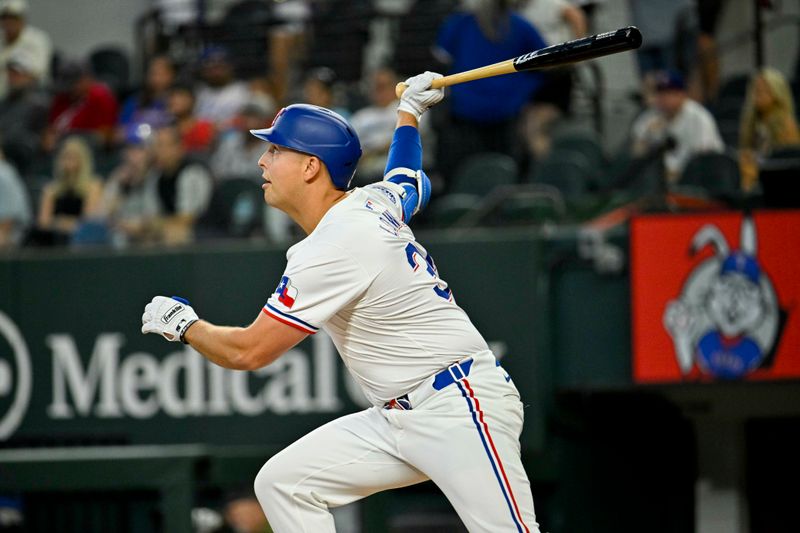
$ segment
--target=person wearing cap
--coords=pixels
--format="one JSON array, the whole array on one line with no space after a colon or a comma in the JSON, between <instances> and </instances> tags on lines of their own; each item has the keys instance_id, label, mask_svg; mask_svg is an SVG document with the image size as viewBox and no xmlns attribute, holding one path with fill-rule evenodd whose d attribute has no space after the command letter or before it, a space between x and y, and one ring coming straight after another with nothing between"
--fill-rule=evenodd
<instances>
[{"instance_id":1,"label":"person wearing cap","mask_svg":"<svg viewBox=\"0 0 800 533\"><path fill-rule=\"evenodd\" d=\"M271 121L277 111L269 101L256 97L242 106L233 122L233 128L222 136L217 147L212 154L210 163L212 171L217 179L221 180L238 177L252 177L257 181L258 176L253 174L253 168L257 166L259 158L263 150L263 146L259 139L250 134L250 130L258 129Z\"/></svg>"},{"instance_id":2,"label":"person wearing cap","mask_svg":"<svg viewBox=\"0 0 800 533\"><path fill-rule=\"evenodd\" d=\"M255 477L254 492L275 533L333 533L336 527L330 510L380 492L432 480L448 498L469 531L539 533L530 484L521 459L519 438L525 417L518 390L464 310L457 305L450 287L440 276L433 259L417 240L408 225L430 200L430 182L422 168L422 142L417 128L424 112L444 98L444 90L430 87L442 74L427 72L408 79L397 107L392 145L382 182L350 188L362 151L357 133L344 118L330 110L305 103L283 107L269 127L251 132L268 143L259 161L265 203L288 214L308 236L287 250L286 270L251 324L243 327L220 326L201 319L185 298L156 296L144 307L141 332L188 344L213 363L230 369L255 371L269 365L306 338L324 329L371 407L344 416L319 427L270 458Z\"/></svg>"},{"instance_id":3,"label":"person wearing cap","mask_svg":"<svg viewBox=\"0 0 800 533\"><path fill-rule=\"evenodd\" d=\"M197 104L195 110L199 118L213 122L219 131L227 129L241 107L245 103L250 99L250 92L246 83L236 79L234 69L227 50L220 46L211 46L205 50L201 58L201 64L200 75L203 82L197 92Z\"/></svg>"},{"instance_id":4,"label":"person wearing cap","mask_svg":"<svg viewBox=\"0 0 800 533\"><path fill-rule=\"evenodd\" d=\"M4 97L8 89L8 81L6 71L6 66L10 57L18 50L25 49L30 57L30 69L40 83L45 84L49 82L49 75L53 52L50 36L42 30L27 24L27 17L28 5L26 0L0 0L0 28L3 34L0 43L0 98Z\"/></svg>"},{"instance_id":5,"label":"person wearing cap","mask_svg":"<svg viewBox=\"0 0 800 533\"><path fill-rule=\"evenodd\" d=\"M82 61L69 60L61 64L58 70L56 82L56 92L51 105L48 118L48 127L41 145L46 152L52 150L61 138L72 133L88 133L93 134L98 145L106 145L112 143L119 110L119 106L115 95L109 87L95 78L89 65Z\"/></svg>"},{"instance_id":6,"label":"person wearing cap","mask_svg":"<svg viewBox=\"0 0 800 533\"><path fill-rule=\"evenodd\" d=\"M725 148L715 120L708 110L688 96L683 76L675 71L662 71L654 74L654 88L653 107L645 111L634 123L632 129L633 146L632 155L639 157L662 146L664 150L663 162L668 184L677 182L688 161L696 154L707 152L722 152Z\"/></svg>"},{"instance_id":7,"label":"person wearing cap","mask_svg":"<svg viewBox=\"0 0 800 533\"><path fill-rule=\"evenodd\" d=\"M40 84L34 57L24 49L18 49L10 56L6 66L6 70L9 90L0 101L0 130L3 134L3 148L7 157L12 161L23 176L39 150L41 137L46 127L50 98Z\"/></svg>"}]
</instances>

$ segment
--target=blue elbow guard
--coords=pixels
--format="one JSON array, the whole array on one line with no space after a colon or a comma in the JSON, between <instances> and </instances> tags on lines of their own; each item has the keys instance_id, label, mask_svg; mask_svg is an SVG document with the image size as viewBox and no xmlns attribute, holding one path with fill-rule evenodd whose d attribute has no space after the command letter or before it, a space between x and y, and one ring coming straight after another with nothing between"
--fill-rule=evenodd
<instances>
[{"instance_id":1,"label":"blue elbow guard","mask_svg":"<svg viewBox=\"0 0 800 533\"><path fill-rule=\"evenodd\" d=\"M385 180L399 185L404 189L405 193L401 201L404 215L404 221L407 222L417 213L425 208L430 200L431 190L431 185L430 180L423 170L415 171L403 168L396 168L387 174Z\"/></svg>"}]
</instances>

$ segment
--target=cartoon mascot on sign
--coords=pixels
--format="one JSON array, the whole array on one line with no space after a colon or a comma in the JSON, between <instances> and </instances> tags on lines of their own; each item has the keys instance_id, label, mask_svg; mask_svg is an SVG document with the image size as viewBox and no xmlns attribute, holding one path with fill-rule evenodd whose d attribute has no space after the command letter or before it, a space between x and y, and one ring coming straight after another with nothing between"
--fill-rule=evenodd
<instances>
[{"instance_id":1,"label":"cartoon mascot on sign","mask_svg":"<svg viewBox=\"0 0 800 533\"><path fill-rule=\"evenodd\" d=\"M692 271L684 285L680 297L668 303L663 318L664 325L673 340L679 366L684 375L689 373L695 363L703 373L722 379L736 379L744 376L761 366L774 347L779 331L780 315L776 293L770 280L761 267L756 256L756 231L752 218L744 217L742 224L739 250L730 251L724 236L715 225L706 225L695 234L690 250L693 256L710 243L715 251L715 256L703 262Z\"/></svg>"}]
</instances>

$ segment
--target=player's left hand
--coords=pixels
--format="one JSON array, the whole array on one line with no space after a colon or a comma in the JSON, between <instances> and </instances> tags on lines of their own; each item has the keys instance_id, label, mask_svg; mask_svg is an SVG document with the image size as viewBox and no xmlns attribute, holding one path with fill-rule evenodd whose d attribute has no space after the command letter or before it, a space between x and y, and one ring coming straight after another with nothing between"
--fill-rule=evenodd
<instances>
[{"instance_id":1,"label":"player's left hand","mask_svg":"<svg viewBox=\"0 0 800 533\"><path fill-rule=\"evenodd\" d=\"M434 79L441 78L442 74L427 71L426 72L409 78L404 82L407 86L400 99L400 103L398 106L398 111L405 111L415 116L418 122L422 114L428 109L439 102L444 98L444 89L431 89L431 83Z\"/></svg>"},{"instance_id":2,"label":"player's left hand","mask_svg":"<svg viewBox=\"0 0 800 533\"><path fill-rule=\"evenodd\" d=\"M184 342L184 335L187 329L200 318L186 300L178 297L155 296L145 308L142 318L143 325L141 329L142 333L156 333L161 335L169 341L179 341Z\"/></svg>"}]
</instances>

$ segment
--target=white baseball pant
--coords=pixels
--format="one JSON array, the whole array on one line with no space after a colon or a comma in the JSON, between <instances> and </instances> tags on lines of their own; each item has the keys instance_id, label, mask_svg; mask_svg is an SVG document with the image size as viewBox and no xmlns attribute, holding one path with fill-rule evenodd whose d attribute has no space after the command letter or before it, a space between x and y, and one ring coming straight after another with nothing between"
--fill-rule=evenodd
<instances>
[{"instance_id":1,"label":"white baseball pant","mask_svg":"<svg viewBox=\"0 0 800 533\"><path fill-rule=\"evenodd\" d=\"M535 517L530 485L521 462L519 439L523 421L523 408L516 388L489 351L472 357L464 376L464 362L450 367L443 376L433 376L390 408L375 407L337 419L311 432L271 458L258 473L255 482L256 495L275 533L318 533L335 531L333 518L328 509L350 503L380 491L412 485L430 479L443 491L470 532L500 533L505 532L540 533ZM437 391L432 385L442 378L449 384Z\"/></svg>"}]
</instances>

